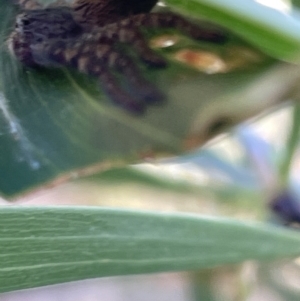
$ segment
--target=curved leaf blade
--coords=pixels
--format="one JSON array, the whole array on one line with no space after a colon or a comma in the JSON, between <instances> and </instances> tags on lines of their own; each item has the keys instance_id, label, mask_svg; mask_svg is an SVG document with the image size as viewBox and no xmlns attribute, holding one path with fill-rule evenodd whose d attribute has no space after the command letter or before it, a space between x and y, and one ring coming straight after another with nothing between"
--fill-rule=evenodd
<instances>
[{"instance_id":1,"label":"curved leaf blade","mask_svg":"<svg viewBox=\"0 0 300 301\"><path fill-rule=\"evenodd\" d=\"M256 68L225 74L217 74L211 75L203 74L179 64L170 63L167 69L159 71L147 71L146 77L153 81L165 92L169 99L165 105L150 108L144 117L135 117L115 107L103 94L94 79L66 70L36 70L25 68L9 55L6 47L2 47L0 55L0 149L0 192L8 196L30 189L64 174L88 166L101 163L103 169L121 161L139 160L146 153L156 153L160 151L175 153L183 150L184 141L198 112L219 95L224 95L233 91L233 87L241 87L265 71L265 61ZM0 37L3 46L11 30L14 18L16 13L11 3L1 0L0 23Z\"/></svg>"},{"instance_id":2,"label":"curved leaf blade","mask_svg":"<svg viewBox=\"0 0 300 301\"><path fill-rule=\"evenodd\" d=\"M196 15L201 15L222 25L236 33L266 53L276 58L295 62L299 62L300 50L300 20L296 18L292 11L280 11L270 7L261 4L253 0L245 0L241 1L229 0L225 1L221 0L191 0L187 1L177 0L167 0L166 3L173 7L184 11L189 14Z\"/></svg>"},{"instance_id":3,"label":"curved leaf blade","mask_svg":"<svg viewBox=\"0 0 300 301\"><path fill-rule=\"evenodd\" d=\"M0 292L8 291L75 280L97 277L166 271L196 269L229 263L236 263L248 259L271 260L279 257L296 256L300 254L300 237L298 233L262 225L246 224L233 220L218 218L207 218L183 215L146 213L83 207L79 208L63 207L42 208L26 207L3 207L0 212Z\"/></svg>"}]
</instances>

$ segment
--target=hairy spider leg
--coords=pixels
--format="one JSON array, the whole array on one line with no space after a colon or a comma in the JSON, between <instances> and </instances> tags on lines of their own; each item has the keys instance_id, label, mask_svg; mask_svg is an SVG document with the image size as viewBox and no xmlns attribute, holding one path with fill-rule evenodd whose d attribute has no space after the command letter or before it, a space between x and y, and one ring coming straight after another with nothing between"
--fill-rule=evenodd
<instances>
[{"instance_id":1,"label":"hairy spider leg","mask_svg":"<svg viewBox=\"0 0 300 301\"><path fill-rule=\"evenodd\" d=\"M112 41L110 42L116 44L123 43L133 47L135 53L139 56L142 61L152 67L162 68L166 66L167 64L164 58L163 58L149 47L147 44L147 42L141 33L136 27L134 23L131 22L131 18L108 25L102 28L96 28L90 32L82 35L81 39L86 45L94 41L106 39Z\"/></svg>"},{"instance_id":2,"label":"hairy spider leg","mask_svg":"<svg viewBox=\"0 0 300 301\"><path fill-rule=\"evenodd\" d=\"M114 64L117 70L123 75L125 75L125 79L129 84L129 91L133 96L143 100L148 104L153 104L161 102L165 97L155 86L144 78L140 71L130 57L122 53L122 56L119 52L115 52L116 60Z\"/></svg>"},{"instance_id":3,"label":"hairy spider leg","mask_svg":"<svg viewBox=\"0 0 300 301\"><path fill-rule=\"evenodd\" d=\"M141 28L174 28L184 33L194 39L215 43L224 43L227 39L227 35L218 29L203 27L197 24L192 23L173 13L153 13L151 14L139 14L118 22L110 24L102 28L92 31L92 34L84 34L82 38L88 43L91 39L96 40L106 38L123 43L131 46L142 61L151 67L163 68L168 64L163 57L155 52L147 43L141 32Z\"/></svg>"},{"instance_id":4,"label":"hairy spider leg","mask_svg":"<svg viewBox=\"0 0 300 301\"><path fill-rule=\"evenodd\" d=\"M146 104L156 102L162 100L163 96L157 89L145 80L129 57L115 50L113 46L109 44L107 38L104 42L91 43L86 44L81 41L66 41L60 40L50 43L41 43L32 47L32 57L38 65L57 67L58 66L69 66L77 69L81 72L98 78L104 90L114 102L122 106L132 112L141 113L145 110ZM120 83L114 73L118 71L129 85L130 93L125 90Z\"/></svg>"},{"instance_id":5,"label":"hairy spider leg","mask_svg":"<svg viewBox=\"0 0 300 301\"><path fill-rule=\"evenodd\" d=\"M194 23L178 15L171 12L161 13L142 14L131 17L131 22L134 22L135 26L139 26L149 28L173 28L184 33L194 39L204 41L221 44L227 41L227 34L221 30L216 28L209 28L209 27ZM127 22L125 20L121 22Z\"/></svg>"},{"instance_id":6,"label":"hairy spider leg","mask_svg":"<svg viewBox=\"0 0 300 301\"><path fill-rule=\"evenodd\" d=\"M105 43L98 42L94 46L92 45L87 46L88 44L84 43L85 46L81 46L79 52L90 57L96 55L98 60L104 65L111 69L120 73L123 77L124 81L128 86L128 91L136 101L143 101L149 104L155 103L159 102L164 99L163 95L157 88L144 78L140 71L132 59L122 51L116 48L115 41L111 40L109 41L105 38ZM91 49L92 53L89 53L89 49Z\"/></svg>"},{"instance_id":7,"label":"hairy spider leg","mask_svg":"<svg viewBox=\"0 0 300 301\"><path fill-rule=\"evenodd\" d=\"M107 25L105 28L106 36L118 38L122 42L132 44L138 48L140 47L139 42L143 39L139 29L144 28L154 28L158 29L165 28L172 28L182 32L194 39L199 40L203 40L209 42L221 44L227 41L227 34L220 30L215 28L209 28L205 26L193 23L185 19L180 16L170 12L166 13L156 13L135 15L122 21ZM102 32L98 33L103 36Z\"/></svg>"},{"instance_id":8,"label":"hairy spider leg","mask_svg":"<svg viewBox=\"0 0 300 301\"><path fill-rule=\"evenodd\" d=\"M129 44L134 47L135 52L142 61L150 67L157 68L166 68L167 64L166 60L159 54L154 51L148 44L147 41L138 29L133 25L122 26L118 32L120 42L127 44ZM124 21L120 23L125 23Z\"/></svg>"},{"instance_id":9,"label":"hairy spider leg","mask_svg":"<svg viewBox=\"0 0 300 301\"><path fill-rule=\"evenodd\" d=\"M123 89L122 89L111 70L105 66L101 66L101 64L94 68L94 70L90 70L89 73L98 77L100 81L103 90L117 105L121 106L127 110L134 113L140 114L144 112L146 108L145 103L140 102L135 99L128 93Z\"/></svg>"}]
</instances>

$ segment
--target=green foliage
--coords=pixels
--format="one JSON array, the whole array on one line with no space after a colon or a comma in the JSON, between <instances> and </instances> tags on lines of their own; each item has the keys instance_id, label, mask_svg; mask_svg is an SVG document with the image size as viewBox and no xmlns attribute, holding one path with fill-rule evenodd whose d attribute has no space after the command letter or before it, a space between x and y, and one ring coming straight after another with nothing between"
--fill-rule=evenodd
<instances>
[{"instance_id":1,"label":"green foliage","mask_svg":"<svg viewBox=\"0 0 300 301\"><path fill-rule=\"evenodd\" d=\"M178 270L195 269L229 263L234 263L249 259L260 259L269 260L285 256L294 256L300 253L300 239L299 234L262 225L253 225L222 218L203 218L195 216L190 216L110 210L98 208L69 208L59 207L53 208L5 207L0 212L0 254L3 259L0 263L0 274L1 292L93 277Z\"/></svg>"},{"instance_id":2,"label":"green foliage","mask_svg":"<svg viewBox=\"0 0 300 301\"><path fill-rule=\"evenodd\" d=\"M147 72L148 78L156 83L168 97L165 104L149 109L146 115L142 117L133 116L111 104L99 88L95 80L68 70L25 69L12 57L7 52L7 48L2 47L0 57L0 102L3 114L0 126L2 134L0 138L0 164L2 173L0 177L0 191L7 196L20 193L68 172L101 162L104 170L108 161L112 166L123 160L127 162L139 161L143 154L164 152L177 153L182 151L187 137L198 112L204 110L207 104L246 86L252 81L266 72L266 66L271 62L268 58L243 70L221 74L202 74L183 65L170 61L169 67L164 70ZM0 37L3 45L11 29L16 11L6 0L1 0L0 23ZM207 51L217 46L197 43L183 39L181 47L203 48ZM235 38L226 45L218 47L217 52L229 52L231 48L245 44ZM166 49L165 56L171 56L172 50ZM180 42L175 49L180 49Z\"/></svg>"},{"instance_id":3,"label":"green foliage","mask_svg":"<svg viewBox=\"0 0 300 301\"><path fill-rule=\"evenodd\" d=\"M188 1L174 0L168 0L167 3L190 14L197 15L201 15L217 22L223 25L252 43L263 51L276 58L293 61L299 61L300 33L300 21L292 17L292 13L285 13L266 6L262 5L255 1L251 0L241 0L243 1L228 0L224 1L220 0L192 0Z\"/></svg>"},{"instance_id":4,"label":"green foliage","mask_svg":"<svg viewBox=\"0 0 300 301\"><path fill-rule=\"evenodd\" d=\"M147 71L146 76L160 87L168 97L167 103L150 109L144 117L132 116L113 106L101 91L94 80L68 70L37 70L25 69L9 55L5 45L5 41L11 29L16 12L11 2L0 0L0 37L2 45L0 56L0 190L2 195L10 196L21 193L82 168L98 164L99 168L106 169L124 162L136 162L148 154L181 153L200 112L212 104L214 112L220 115L220 108L226 107L227 112L234 111L235 107L241 107L243 111L258 112L257 105L248 102L247 96L253 91L253 98L261 96L253 87L253 83L261 82L265 75L276 73L281 65L277 60L298 61L300 41L300 21L291 14L273 10L250 0L237 1L233 0L167 0L171 8L197 18L205 17L226 27L245 40L232 35L228 44L217 47L182 39L176 49L188 47L221 53L229 52L236 47L244 47L259 57L258 61L238 70L221 74L205 74L173 61L165 71ZM0 215L0 292L102 276L194 269L239 262L250 259L267 260L300 255L300 238L298 233L273 227L263 224L254 225L218 217L209 219L195 216L77 207L34 208L22 207L1 207ZM298 126L295 121L295 129L283 168L286 180L292 155L298 142ZM121 175L135 177L135 173L120 169L106 173L106 179L118 180ZM144 181L157 187L162 184L145 177ZM283 65L287 68L284 74L297 74L297 67L290 73L289 65ZM171 59L172 49L161 52ZM272 81L266 89L274 89L278 86ZM236 122L247 117L236 114ZM281 94L284 101L290 91ZM224 164L228 174L234 171ZM293 88L288 79L286 85L289 89ZM195 189L188 186L181 186L187 190Z\"/></svg>"}]
</instances>

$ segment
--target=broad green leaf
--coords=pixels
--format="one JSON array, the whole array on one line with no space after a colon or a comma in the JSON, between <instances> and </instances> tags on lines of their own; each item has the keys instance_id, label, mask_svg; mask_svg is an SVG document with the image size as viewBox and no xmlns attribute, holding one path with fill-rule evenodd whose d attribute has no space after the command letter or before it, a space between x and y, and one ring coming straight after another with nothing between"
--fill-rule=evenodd
<instances>
[{"instance_id":1,"label":"broad green leaf","mask_svg":"<svg viewBox=\"0 0 300 301\"><path fill-rule=\"evenodd\" d=\"M40 208L28 207L2 207L0 213L0 292L20 289L95 277L180 270L188 270L239 262L249 259L270 260L281 257L299 256L300 252L300 238L299 233L266 226L262 224L246 224L233 220L218 218L206 218L197 216L147 213L81 207L77 208L65 207Z\"/></svg>"},{"instance_id":2,"label":"broad green leaf","mask_svg":"<svg viewBox=\"0 0 300 301\"><path fill-rule=\"evenodd\" d=\"M160 71L145 71L145 76L157 84L167 97L167 101L160 106L150 108L144 116L136 117L116 107L105 97L94 79L79 74L71 70L59 69L46 70L42 69L35 70L23 67L8 53L5 42L12 28L16 12L10 1L1 0L0 20L0 35L2 46L0 56L0 170L0 192L5 195L13 195L33 188L57 177L87 166L98 164L99 168L105 169L125 161L139 161L147 154L163 152L176 153L183 151L193 123L199 119L199 112L205 114L205 107L221 96L230 95L231 100L235 99L234 91L239 93L254 80L266 73L270 60L254 50L246 47L244 43L234 39L224 46L217 47L206 43L196 43L185 38L173 49L168 49L163 53L170 58L173 50L188 47L201 50L212 51L217 54L229 52L237 47L249 49L254 56L254 61L250 61L244 70L237 70L224 74L204 74L178 63L170 62L169 67ZM246 110L253 116L254 111ZM240 118L232 118L234 122Z\"/></svg>"},{"instance_id":3,"label":"broad green leaf","mask_svg":"<svg viewBox=\"0 0 300 301\"><path fill-rule=\"evenodd\" d=\"M299 15L293 13L292 9L280 11L271 7L260 4L259 1L249 0L235 1L237 0L191 0L187 1L177 0L167 0L166 3L171 5L175 8L181 9L188 13L196 16L200 14L222 25L236 33L255 45L262 50L272 56L281 59L299 62L300 52L300 22Z\"/></svg>"}]
</instances>

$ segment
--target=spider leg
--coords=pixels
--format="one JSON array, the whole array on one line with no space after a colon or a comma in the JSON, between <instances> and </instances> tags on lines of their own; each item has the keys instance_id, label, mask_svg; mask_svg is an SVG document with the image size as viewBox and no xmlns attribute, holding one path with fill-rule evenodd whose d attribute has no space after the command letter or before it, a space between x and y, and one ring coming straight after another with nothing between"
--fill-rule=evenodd
<instances>
[{"instance_id":1,"label":"spider leg","mask_svg":"<svg viewBox=\"0 0 300 301\"><path fill-rule=\"evenodd\" d=\"M122 53L122 54L117 52L110 54L115 56L114 66L121 74L125 76L126 81L130 84L130 91L134 92L135 96L138 96L138 98L143 99L147 104L151 104L161 102L164 98L164 96L157 88L144 78L140 71L133 62L131 58Z\"/></svg>"},{"instance_id":2,"label":"spider leg","mask_svg":"<svg viewBox=\"0 0 300 301\"><path fill-rule=\"evenodd\" d=\"M173 28L182 32L193 38L198 40L202 40L214 43L219 43L221 44L227 41L227 35L223 31L219 29L196 24L182 17L171 12L166 13L161 13L141 14L133 16L118 23L114 26L120 27L119 28L122 33L122 29L130 29L131 27L142 28ZM125 37L128 41L132 39L132 35L129 34Z\"/></svg>"},{"instance_id":3,"label":"spider leg","mask_svg":"<svg viewBox=\"0 0 300 301\"><path fill-rule=\"evenodd\" d=\"M155 103L159 102L164 98L163 95L157 88L144 78L140 71L137 67L133 60L128 56L120 49L116 49L114 40L106 40L105 43L97 42L93 47L83 46L80 51L84 51L91 57L96 55L97 59L101 61L103 65L107 64L109 68L113 69L120 73L123 77L123 80L129 84L129 90L134 98L137 98L147 103ZM92 48L92 52L88 51Z\"/></svg>"},{"instance_id":4,"label":"spider leg","mask_svg":"<svg viewBox=\"0 0 300 301\"><path fill-rule=\"evenodd\" d=\"M167 64L165 60L148 46L147 42L139 30L142 28L174 28L183 32L194 39L217 43L223 43L228 39L224 32L218 29L205 26L201 26L193 23L173 13L153 13L151 14L143 14L135 15L118 22L106 26L99 32L92 36L93 39L100 39L106 37L106 38L124 43L133 47L135 51L142 61L152 67L164 68Z\"/></svg>"},{"instance_id":5,"label":"spider leg","mask_svg":"<svg viewBox=\"0 0 300 301\"><path fill-rule=\"evenodd\" d=\"M135 52L143 62L147 64L149 67L158 68L162 68L166 67L167 63L165 59L160 55L155 52L155 51L151 49L147 42L140 32L134 28L129 29L123 28L125 29L122 29L121 33L124 37L121 37L120 41L129 44L134 48Z\"/></svg>"},{"instance_id":6,"label":"spider leg","mask_svg":"<svg viewBox=\"0 0 300 301\"><path fill-rule=\"evenodd\" d=\"M95 57L92 61L98 61L103 66L107 66L107 69L111 70L116 71L122 76L122 81L128 85L128 90L131 95L131 99L134 99L144 105L148 104L157 103L163 100L164 96L157 88L144 78L140 71L136 66L132 59L121 51L117 51L114 46L115 42L113 41L106 41L106 43L99 43L99 41L96 45L88 46L82 46L80 50L84 55L88 55L90 58ZM88 51L92 48L92 52Z\"/></svg>"},{"instance_id":7,"label":"spider leg","mask_svg":"<svg viewBox=\"0 0 300 301\"><path fill-rule=\"evenodd\" d=\"M127 110L134 113L140 114L145 111L145 103L139 102L132 98L132 96L122 89L116 78L110 69L106 67L102 66L101 67L97 64L95 64L92 71L91 69L89 73L98 77L101 83L103 89L108 96L117 104L121 106Z\"/></svg>"},{"instance_id":8,"label":"spider leg","mask_svg":"<svg viewBox=\"0 0 300 301\"><path fill-rule=\"evenodd\" d=\"M115 41L126 44L132 47L141 60L149 66L157 68L163 68L168 64L163 57L155 52L148 46L147 42L135 24L132 20L135 16L133 16L122 21L107 25L101 30L94 31L92 35L88 34L82 38L88 41L92 39L96 40L107 39L111 41Z\"/></svg>"},{"instance_id":9,"label":"spider leg","mask_svg":"<svg viewBox=\"0 0 300 301\"><path fill-rule=\"evenodd\" d=\"M96 64L101 65L116 71L122 75L122 81L128 84L129 91L132 95L132 98L136 98L149 104L160 102L164 97L162 93L157 88L144 78L140 71L130 57L123 53L120 49L116 49L115 41L106 37L102 38L96 35L96 39L93 34L88 36L88 38L83 38L76 42L70 42L68 46L65 41L56 42L56 48L52 47L46 56L61 64L71 64L82 72L90 74L89 68L83 67L83 63L88 64L85 59L79 60L83 57L87 57ZM38 50L35 55L40 64L45 65L43 60L45 56L42 50ZM92 63L90 67L94 67ZM42 54L42 59L40 58Z\"/></svg>"},{"instance_id":10,"label":"spider leg","mask_svg":"<svg viewBox=\"0 0 300 301\"><path fill-rule=\"evenodd\" d=\"M127 57L113 49L112 45L95 43L87 45L81 42L57 40L56 42L48 43L40 43L32 48L32 56L36 63L41 66L58 67L67 66L75 68L81 72L98 78L106 94L116 103L131 112L138 113L143 113L146 107L147 102L155 102L156 98L161 101L162 95L156 89L156 88L143 79L134 65ZM130 89L138 92L136 94L127 92L122 86L118 78L113 72L117 70L130 85ZM130 71L128 68L129 66L133 67Z\"/></svg>"}]
</instances>

